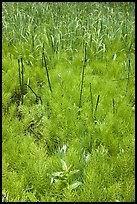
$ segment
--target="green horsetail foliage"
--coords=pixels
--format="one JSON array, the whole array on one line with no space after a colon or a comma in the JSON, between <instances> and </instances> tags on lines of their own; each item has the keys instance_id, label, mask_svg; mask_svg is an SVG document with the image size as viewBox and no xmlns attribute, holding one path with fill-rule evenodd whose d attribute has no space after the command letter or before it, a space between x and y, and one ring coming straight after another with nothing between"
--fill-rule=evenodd
<instances>
[{"instance_id":1,"label":"green horsetail foliage","mask_svg":"<svg viewBox=\"0 0 137 204\"><path fill-rule=\"evenodd\" d=\"M36 94L29 84L23 84L25 85L29 88L36 97L36 103L40 102L39 101L39 99L42 105L42 101L41 97Z\"/></svg>"},{"instance_id":2,"label":"green horsetail foliage","mask_svg":"<svg viewBox=\"0 0 137 204\"><path fill-rule=\"evenodd\" d=\"M2 5L2 202L135 202L135 2L8 2L4 1Z\"/></svg>"}]
</instances>

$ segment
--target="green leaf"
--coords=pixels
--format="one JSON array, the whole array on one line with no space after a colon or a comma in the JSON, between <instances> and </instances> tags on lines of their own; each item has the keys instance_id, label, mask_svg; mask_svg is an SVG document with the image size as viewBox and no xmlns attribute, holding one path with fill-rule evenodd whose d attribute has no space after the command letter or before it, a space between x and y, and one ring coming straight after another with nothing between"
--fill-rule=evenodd
<instances>
[{"instance_id":1,"label":"green leaf","mask_svg":"<svg viewBox=\"0 0 137 204\"><path fill-rule=\"evenodd\" d=\"M83 183L80 182L76 182L70 185L69 186L70 191L73 191L71 190L75 189Z\"/></svg>"},{"instance_id":2,"label":"green leaf","mask_svg":"<svg viewBox=\"0 0 137 204\"><path fill-rule=\"evenodd\" d=\"M29 192L28 195L29 200L32 202L38 201L37 200L33 193L31 192Z\"/></svg>"},{"instance_id":3,"label":"green leaf","mask_svg":"<svg viewBox=\"0 0 137 204\"><path fill-rule=\"evenodd\" d=\"M55 172L53 173L52 174L53 177L58 177L65 172Z\"/></svg>"},{"instance_id":4,"label":"green leaf","mask_svg":"<svg viewBox=\"0 0 137 204\"><path fill-rule=\"evenodd\" d=\"M69 177L79 172L81 170L72 170L74 171L70 171L68 175Z\"/></svg>"},{"instance_id":5,"label":"green leaf","mask_svg":"<svg viewBox=\"0 0 137 204\"><path fill-rule=\"evenodd\" d=\"M61 159L62 167L62 168L64 171L68 171L68 169L65 161Z\"/></svg>"}]
</instances>

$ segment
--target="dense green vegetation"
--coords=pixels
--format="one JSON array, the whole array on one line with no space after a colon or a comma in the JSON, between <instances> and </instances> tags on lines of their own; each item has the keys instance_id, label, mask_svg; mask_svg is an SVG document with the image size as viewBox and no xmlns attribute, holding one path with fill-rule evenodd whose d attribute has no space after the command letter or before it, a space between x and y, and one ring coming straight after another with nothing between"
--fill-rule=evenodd
<instances>
[{"instance_id":1,"label":"dense green vegetation","mask_svg":"<svg viewBox=\"0 0 137 204\"><path fill-rule=\"evenodd\" d=\"M53 2L48 3L36 2L2 2L2 9L2 187L3 201L15 202L28 201L47 201L51 202L56 201L81 201L102 202L135 201L135 126L135 44L135 4L127 2L102 3L62 2L57 3Z\"/></svg>"}]
</instances>

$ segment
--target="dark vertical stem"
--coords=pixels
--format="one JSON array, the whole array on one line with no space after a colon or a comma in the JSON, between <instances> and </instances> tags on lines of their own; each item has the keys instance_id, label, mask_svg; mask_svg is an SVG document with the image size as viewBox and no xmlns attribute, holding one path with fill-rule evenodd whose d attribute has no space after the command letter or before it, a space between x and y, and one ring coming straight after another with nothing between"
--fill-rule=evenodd
<instances>
[{"instance_id":1,"label":"dark vertical stem","mask_svg":"<svg viewBox=\"0 0 137 204\"><path fill-rule=\"evenodd\" d=\"M79 106L79 110L81 108L82 104L81 106L82 102L82 93L84 81L84 71L85 67L83 65L82 78L81 87L80 91L80 95ZM79 116L80 114L80 110L79 111Z\"/></svg>"},{"instance_id":2,"label":"dark vertical stem","mask_svg":"<svg viewBox=\"0 0 137 204\"><path fill-rule=\"evenodd\" d=\"M22 78L22 87L24 83L24 77L23 79L24 75L23 77L24 73L24 68L22 58L21 59L22 71L21 70Z\"/></svg>"},{"instance_id":3,"label":"dark vertical stem","mask_svg":"<svg viewBox=\"0 0 137 204\"><path fill-rule=\"evenodd\" d=\"M25 85L29 88L36 97L36 102L38 103L40 99L42 105L42 101L41 97L36 94L29 84L23 84Z\"/></svg>"},{"instance_id":4,"label":"dark vertical stem","mask_svg":"<svg viewBox=\"0 0 137 204\"><path fill-rule=\"evenodd\" d=\"M90 48L92 44L92 33L90 36Z\"/></svg>"},{"instance_id":5,"label":"dark vertical stem","mask_svg":"<svg viewBox=\"0 0 137 204\"><path fill-rule=\"evenodd\" d=\"M84 67L87 60L87 43L85 43L84 56Z\"/></svg>"},{"instance_id":6,"label":"dark vertical stem","mask_svg":"<svg viewBox=\"0 0 137 204\"><path fill-rule=\"evenodd\" d=\"M59 49L63 48L62 47L62 37L60 32L60 36L59 34L60 37L60 40Z\"/></svg>"},{"instance_id":7,"label":"dark vertical stem","mask_svg":"<svg viewBox=\"0 0 137 204\"><path fill-rule=\"evenodd\" d=\"M97 110L98 105L100 97L100 96L99 94L96 102L96 105L94 113L94 117L95 119L95 114Z\"/></svg>"},{"instance_id":8,"label":"dark vertical stem","mask_svg":"<svg viewBox=\"0 0 137 204\"><path fill-rule=\"evenodd\" d=\"M92 115L92 120L93 118L93 100L92 93L91 82L90 85L90 97L91 103Z\"/></svg>"},{"instance_id":9,"label":"dark vertical stem","mask_svg":"<svg viewBox=\"0 0 137 204\"><path fill-rule=\"evenodd\" d=\"M24 73L24 68L22 58L21 59L22 71L21 70L22 78L21 90L22 98L22 103L23 105L23 100L24 86L24 75L23 77Z\"/></svg>"},{"instance_id":10,"label":"dark vertical stem","mask_svg":"<svg viewBox=\"0 0 137 204\"><path fill-rule=\"evenodd\" d=\"M82 77L81 83L80 96L79 105L79 109L81 108L82 104L81 106L82 102L82 95L84 80L84 72L87 58L86 60L86 45L88 44L85 44L84 55L84 60L83 64ZM78 115L80 115L80 110L79 110Z\"/></svg>"},{"instance_id":11,"label":"dark vertical stem","mask_svg":"<svg viewBox=\"0 0 137 204\"><path fill-rule=\"evenodd\" d=\"M46 70L47 77L50 90L52 93L52 90L50 80L48 71L47 66L45 55L44 51L43 53L43 57L44 63ZM44 43L43 46L44 48Z\"/></svg>"},{"instance_id":12,"label":"dark vertical stem","mask_svg":"<svg viewBox=\"0 0 137 204\"><path fill-rule=\"evenodd\" d=\"M19 78L20 90L21 94L22 92L21 79L20 66L20 60L18 58L18 66Z\"/></svg>"},{"instance_id":13,"label":"dark vertical stem","mask_svg":"<svg viewBox=\"0 0 137 204\"><path fill-rule=\"evenodd\" d=\"M21 96L21 104L23 104L23 98L24 89L23 85L24 87L24 82L23 78L24 70L22 59L22 57L20 61L18 58L18 65L19 79L20 88ZM22 66L20 68L20 62Z\"/></svg>"},{"instance_id":14,"label":"dark vertical stem","mask_svg":"<svg viewBox=\"0 0 137 204\"><path fill-rule=\"evenodd\" d=\"M128 80L129 82L130 74L131 67L130 63L130 59L129 59L128 72Z\"/></svg>"},{"instance_id":15,"label":"dark vertical stem","mask_svg":"<svg viewBox=\"0 0 137 204\"><path fill-rule=\"evenodd\" d=\"M113 114L115 114L115 103L114 98L112 102L113 104Z\"/></svg>"},{"instance_id":16,"label":"dark vertical stem","mask_svg":"<svg viewBox=\"0 0 137 204\"><path fill-rule=\"evenodd\" d=\"M32 35L32 53L34 50L34 35Z\"/></svg>"}]
</instances>

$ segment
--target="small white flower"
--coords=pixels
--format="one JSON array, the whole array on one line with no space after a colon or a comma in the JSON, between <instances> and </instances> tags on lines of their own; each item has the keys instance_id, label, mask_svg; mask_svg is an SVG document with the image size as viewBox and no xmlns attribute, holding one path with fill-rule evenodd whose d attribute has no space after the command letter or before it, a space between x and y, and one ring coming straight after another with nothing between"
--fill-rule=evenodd
<instances>
[{"instance_id":1,"label":"small white flower","mask_svg":"<svg viewBox=\"0 0 137 204\"><path fill-rule=\"evenodd\" d=\"M90 158L90 154L88 153L85 157L85 161L88 162Z\"/></svg>"},{"instance_id":2,"label":"small white flower","mask_svg":"<svg viewBox=\"0 0 137 204\"><path fill-rule=\"evenodd\" d=\"M65 143L60 150L60 148L59 147L59 152L62 153L66 153L67 149L67 145Z\"/></svg>"},{"instance_id":3,"label":"small white flower","mask_svg":"<svg viewBox=\"0 0 137 204\"><path fill-rule=\"evenodd\" d=\"M85 149L83 155L83 161L84 159L87 163L90 159L90 153L87 153L86 155L85 151Z\"/></svg>"},{"instance_id":4,"label":"small white flower","mask_svg":"<svg viewBox=\"0 0 137 204\"><path fill-rule=\"evenodd\" d=\"M65 153L66 153L67 148L66 144L64 144L61 150L62 151Z\"/></svg>"}]
</instances>

